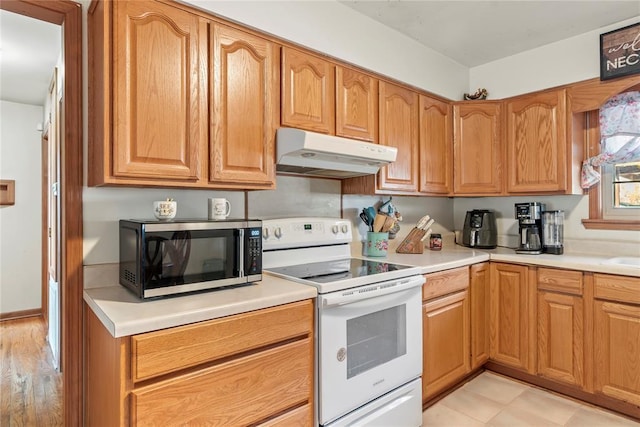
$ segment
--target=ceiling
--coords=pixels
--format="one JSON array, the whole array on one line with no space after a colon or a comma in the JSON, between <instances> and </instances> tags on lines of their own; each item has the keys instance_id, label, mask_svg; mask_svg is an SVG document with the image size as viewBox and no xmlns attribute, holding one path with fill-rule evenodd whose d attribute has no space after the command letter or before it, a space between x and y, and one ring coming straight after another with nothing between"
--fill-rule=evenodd
<instances>
[{"instance_id":1,"label":"ceiling","mask_svg":"<svg viewBox=\"0 0 640 427\"><path fill-rule=\"evenodd\" d=\"M380 1L342 0L342 4L402 33L470 68L563 39L591 31L628 19L636 17L640 22L640 0L625 1L606 0L594 1L516 1L414 1L402 0ZM59 26L0 10L0 99L37 105L43 105L54 67L61 49L61 32Z\"/></svg>"},{"instance_id":2,"label":"ceiling","mask_svg":"<svg viewBox=\"0 0 640 427\"><path fill-rule=\"evenodd\" d=\"M60 26L2 10L0 10L0 99L7 101L38 105L44 104L55 66L61 51L62 43Z\"/></svg>"},{"instance_id":3,"label":"ceiling","mask_svg":"<svg viewBox=\"0 0 640 427\"><path fill-rule=\"evenodd\" d=\"M614 1L610 0L590 1L481 1L409 1L405 0L379 1L346 0L339 2L369 17L470 68L521 52L598 29L634 17L640 18L640 1Z\"/></svg>"}]
</instances>

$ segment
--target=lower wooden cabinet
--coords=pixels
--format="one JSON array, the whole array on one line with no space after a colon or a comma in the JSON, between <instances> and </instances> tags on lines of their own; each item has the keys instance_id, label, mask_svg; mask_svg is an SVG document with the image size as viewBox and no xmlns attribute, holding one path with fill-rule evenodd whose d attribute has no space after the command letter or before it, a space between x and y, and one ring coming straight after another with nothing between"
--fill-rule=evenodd
<instances>
[{"instance_id":1,"label":"lower wooden cabinet","mask_svg":"<svg viewBox=\"0 0 640 427\"><path fill-rule=\"evenodd\" d=\"M482 366L489 359L490 345L489 329L490 285L490 272L489 263L487 262L470 266L470 320L471 342L471 369L474 370Z\"/></svg>"},{"instance_id":2,"label":"lower wooden cabinet","mask_svg":"<svg viewBox=\"0 0 640 427\"><path fill-rule=\"evenodd\" d=\"M509 366L530 371L530 362L532 358L529 353L533 350L530 345L531 325L535 325L535 313L530 312L529 307L531 290L529 286L529 267L521 265L491 262L490 309L491 316L490 327L490 358L494 361ZM536 288L532 288L534 293Z\"/></svg>"},{"instance_id":3,"label":"lower wooden cabinet","mask_svg":"<svg viewBox=\"0 0 640 427\"><path fill-rule=\"evenodd\" d=\"M313 421L314 359L313 301L300 302L134 336L113 338L89 308L85 307L86 344L85 349L85 425L108 426L241 425L279 425L284 424L311 425Z\"/></svg>"},{"instance_id":4,"label":"lower wooden cabinet","mask_svg":"<svg viewBox=\"0 0 640 427\"><path fill-rule=\"evenodd\" d=\"M595 375L594 384L596 392L640 407L640 278L595 274L594 279L594 342Z\"/></svg>"},{"instance_id":5,"label":"lower wooden cabinet","mask_svg":"<svg viewBox=\"0 0 640 427\"><path fill-rule=\"evenodd\" d=\"M456 383L470 372L470 340L469 279L469 267L460 268L426 275L426 282L423 289L423 297L426 301L423 305L423 375L422 379L423 391L423 401L427 401Z\"/></svg>"},{"instance_id":6,"label":"lower wooden cabinet","mask_svg":"<svg viewBox=\"0 0 640 427\"><path fill-rule=\"evenodd\" d=\"M537 272L537 286L538 290L537 305L537 374L547 378L580 387L584 386L584 332L584 309L582 272L547 268L539 268Z\"/></svg>"}]
</instances>

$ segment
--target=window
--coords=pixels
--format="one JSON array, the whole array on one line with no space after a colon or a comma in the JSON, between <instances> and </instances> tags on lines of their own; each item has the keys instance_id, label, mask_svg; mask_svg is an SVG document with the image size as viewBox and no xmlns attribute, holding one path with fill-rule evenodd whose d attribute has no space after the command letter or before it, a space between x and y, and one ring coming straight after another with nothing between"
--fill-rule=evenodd
<instances>
[{"instance_id":1,"label":"window","mask_svg":"<svg viewBox=\"0 0 640 427\"><path fill-rule=\"evenodd\" d=\"M640 162L631 162L604 166L602 172L602 195L603 219L640 220Z\"/></svg>"}]
</instances>

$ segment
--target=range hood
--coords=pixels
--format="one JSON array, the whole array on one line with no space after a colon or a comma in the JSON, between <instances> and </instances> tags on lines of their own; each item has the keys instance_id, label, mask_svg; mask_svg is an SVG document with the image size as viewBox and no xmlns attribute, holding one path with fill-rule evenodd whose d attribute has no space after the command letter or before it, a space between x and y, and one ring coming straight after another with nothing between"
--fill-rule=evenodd
<instances>
[{"instance_id":1,"label":"range hood","mask_svg":"<svg viewBox=\"0 0 640 427\"><path fill-rule=\"evenodd\" d=\"M395 161L397 153L396 148L339 137L291 128L278 128L276 137L277 154L276 169L279 172L318 177L346 178L374 174L383 166Z\"/></svg>"}]
</instances>

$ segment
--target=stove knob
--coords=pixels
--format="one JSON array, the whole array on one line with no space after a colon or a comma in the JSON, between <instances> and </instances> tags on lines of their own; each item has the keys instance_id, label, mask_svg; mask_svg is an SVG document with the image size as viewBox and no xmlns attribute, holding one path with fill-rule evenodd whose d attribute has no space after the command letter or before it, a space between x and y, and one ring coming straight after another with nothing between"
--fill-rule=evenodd
<instances>
[{"instance_id":1,"label":"stove knob","mask_svg":"<svg viewBox=\"0 0 640 427\"><path fill-rule=\"evenodd\" d=\"M346 234L348 231L348 226L347 224L343 224L341 227L341 231Z\"/></svg>"},{"instance_id":2,"label":"stove knob","mask_svg":"<svg viewBox=\"0 0 640 427\"><path fill-rule=\"evenodd\" d=\"M276 238L280 239L282 236L282 231L281 227L276 227L274 230L274 234Z\"/></svg>"},{"instance_id":3,"label":"stove knob","mask_svg":"<svg viewBox=\"0 0 640 427\"><path fill-rule=\"evenodd\" d=\"M264 229L263 227L263 239L267 240L269 237L269 229L265 227Z\"/></svg>"},{"instance_id":4,"label":"stove knob","mask_svg":"<svg viewBox=\"0 0 640 427\"><path fill-rule=\"evenodd\" d=\"M332 229L333 234L338 234L339 229L338 226L339 225L334 225L333 224Z\"/></svg>"}]
</instances>

